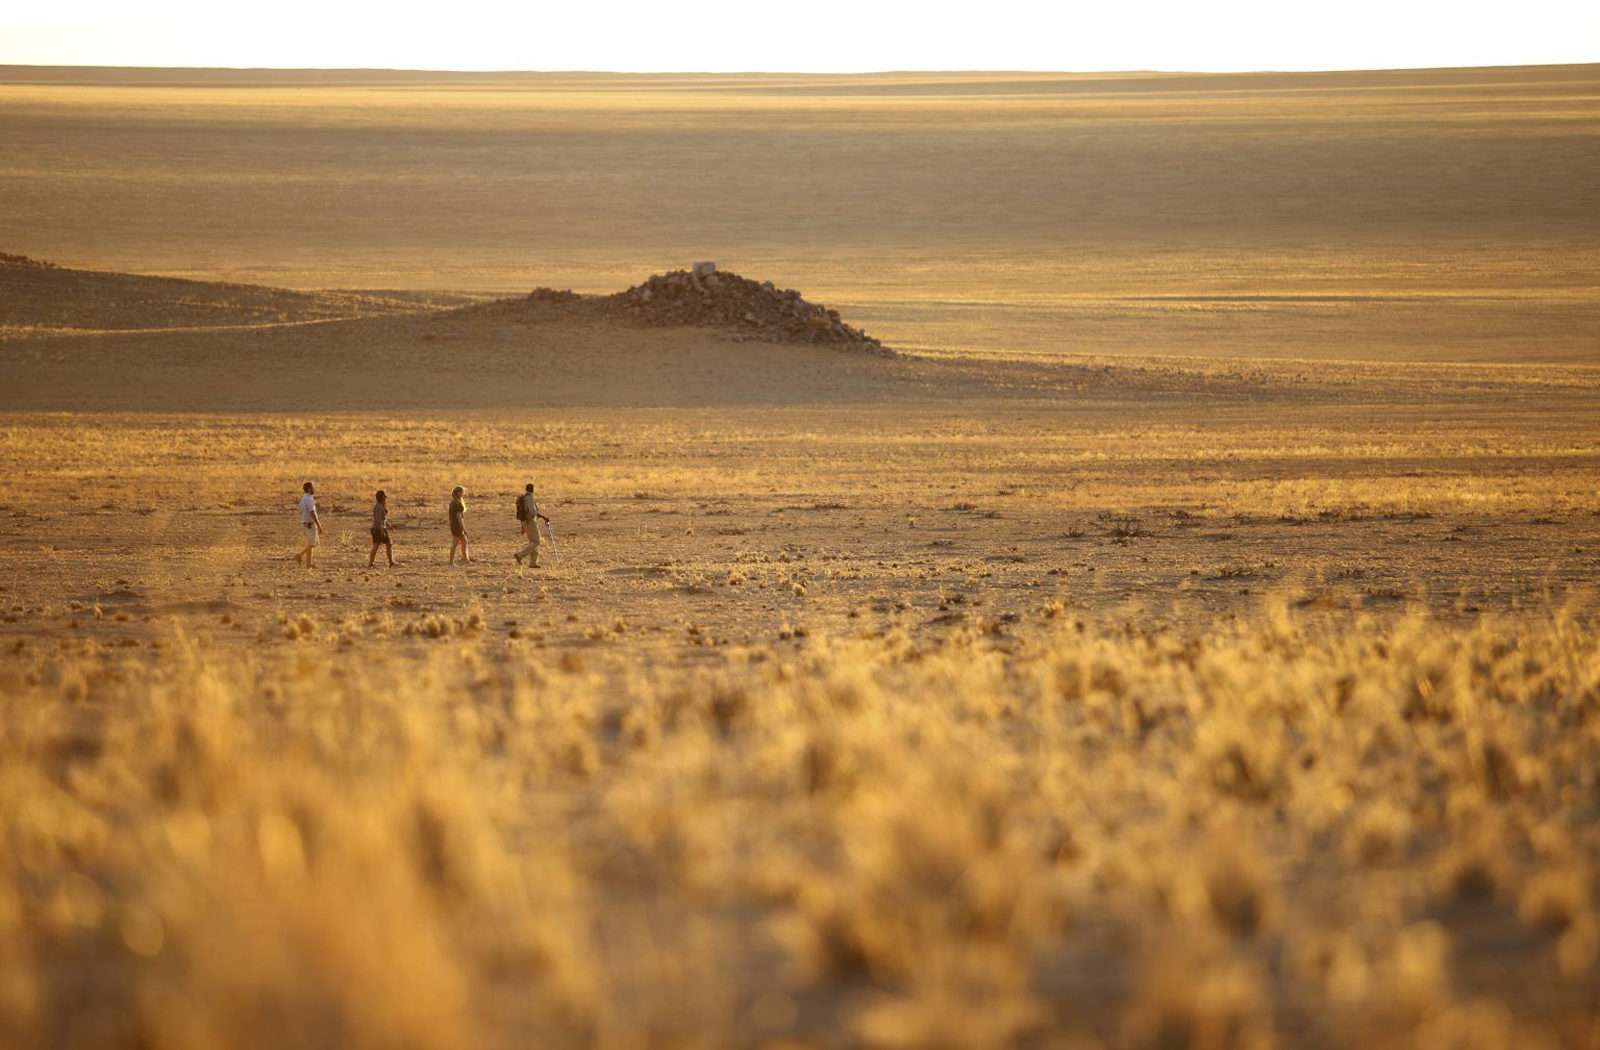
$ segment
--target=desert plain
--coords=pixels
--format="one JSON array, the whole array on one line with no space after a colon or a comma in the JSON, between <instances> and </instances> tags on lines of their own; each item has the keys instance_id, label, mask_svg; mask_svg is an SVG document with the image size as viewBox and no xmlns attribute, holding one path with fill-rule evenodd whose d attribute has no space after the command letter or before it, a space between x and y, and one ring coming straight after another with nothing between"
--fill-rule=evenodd
<instances>
[{"instance_id":1,"label":"desert plain","mask_svg":"<svg viewBox=\"0 0 1600 1050\"><path fill-rule=\"evenodd\" d=\"M1600 67L1239 75L628 76L10 69L0 75L0 620L0 1046L741 1047L1589 1047L1600 1038L1600 639ZM670 324L605 297L703 258L719 262L722 284L685 284L687 301L715 301L739 274L831 309L893 352L793 338L757 322ZM553 526L538 568L519 566L513 500L532 481ZM310 572L298 565L296 499L309 478L328 531ZM368 566L371 495L389 492L396 566ZM445 506L464 485L473 563L449 566Z\"/></svg>"}]
</instances>

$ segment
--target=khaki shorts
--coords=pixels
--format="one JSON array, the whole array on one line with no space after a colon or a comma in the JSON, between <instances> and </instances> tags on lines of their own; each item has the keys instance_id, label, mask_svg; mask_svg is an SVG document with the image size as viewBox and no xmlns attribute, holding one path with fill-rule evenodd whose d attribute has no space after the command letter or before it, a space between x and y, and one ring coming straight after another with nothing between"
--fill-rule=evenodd
<instances>
[{"instance_id":1,"label":"khaki shorts","mask_svg":"<svg viewBox=\"0 0 1600 1050\"><path fill-rule=\"evenodd\" d=\"M320 541L319 531L314 524L306 524L302 526L302 532L306 545L313 546L319 545Z\"/></svg>"}]
</instances>

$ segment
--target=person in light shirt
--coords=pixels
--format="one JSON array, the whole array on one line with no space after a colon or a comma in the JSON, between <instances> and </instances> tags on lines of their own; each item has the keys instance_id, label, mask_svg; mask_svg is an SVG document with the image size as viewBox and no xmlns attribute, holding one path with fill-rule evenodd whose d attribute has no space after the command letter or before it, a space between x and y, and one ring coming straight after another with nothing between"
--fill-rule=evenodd
<instances>
[{"instance_id":1,"label":"person in light shirt","mask_svg":"<svg viewBox=\"0 0 1600 1050\"><path fill-rule=\"evenodd\" d=\"M303 484L303 494L299 502L300 523L305 545L303 549L294 557L297 562L303 561L305 568L312 569L312 558L314 549L319 543L323 531L314 498L314 484L308 481Z\"/></svg>"},{"instance_id":2,"label":"person in light shirt","mask_svg":"<svg viewBox=\"0 0 1600 1050\"><path fill-rule=\"evenodd\" d=\"M527 537L528 543L514 555L519 566L526 557L532 566L539 567L538 555L540 543L538 523L541 519L548 524L549 518L539 511L535 497L535 486L528 482L523 496L519 497L518 512L521 533Z\"/></svg>"},{"instance_id":3,"label":"person in light shirt","mask_svg":"<svg viewBox=\"0 0 1600 1050\"><path fill-rule=\"evenodd\" d=\"M372 509L371 539L372 545L369 555L369 568L374 566L375 558L380 546L384 548L388 565L392 567L395 563L388 528L388 513L386 493L382 490L378 490L375 495L375 502Z\"/></svg>"},{"instance_id":4,"label":"person in light shirt","mask_svg":"<svg viewBox=\"0 0 1600 1050\"><path fill-rule=\"evenodd\" d=\"M464 500L464 487L458 486L453 489L448 511L449 522L452 539L450 554L450 564L454 565L456 552L458 545L461 552L463 566L470 561L468 538L464 522L465 509Z\"/></svg>"}]
</instances>

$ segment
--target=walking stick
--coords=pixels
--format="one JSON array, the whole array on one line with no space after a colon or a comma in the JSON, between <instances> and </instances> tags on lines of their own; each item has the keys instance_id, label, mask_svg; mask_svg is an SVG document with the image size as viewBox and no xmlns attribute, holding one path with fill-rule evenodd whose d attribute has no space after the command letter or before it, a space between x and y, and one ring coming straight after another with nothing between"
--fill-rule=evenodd
<instances>
[{"instance_id":1,"label":"walking stick","mask_svg":"<svg viewBox=\"0 0 1600 1050\"><path fill-rule=\"evenodd\" d=\"M561 561L561 558L556 540L549 522L545 521L543 524L544 531L550 543L552 552L558 565ZM539 527L537 521L535 527Z\"/></svg>"}]
</instances>

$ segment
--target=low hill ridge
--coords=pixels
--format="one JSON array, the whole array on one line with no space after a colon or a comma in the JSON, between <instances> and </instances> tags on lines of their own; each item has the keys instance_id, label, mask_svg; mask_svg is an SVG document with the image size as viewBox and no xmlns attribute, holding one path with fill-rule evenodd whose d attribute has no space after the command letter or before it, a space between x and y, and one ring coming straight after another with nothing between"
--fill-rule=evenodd
<instances>
[{"instance_id":1,"label":"low hill ridge","mask_svg":"<svg viewBox=\"0 0 1600 1050\"><path fill-rule=\"evenodd\" d=\"M26 337L62 332L116 332L219 327L250 327L414 313L441 308L428 297L327 290L303 291L255 285L71 268L17 254L0 252L0 337Z\"/></svg>"},{"instance_id":2,"label":"low hill ridge","mask_svg":"<svg viewBox=\"0 0 1600 1050\"><path fill-rule=\"evenodd\" d=\"M921 367L794 292L732 274L663 273L616 294L587 296L541 289L526 296L463 304L441 294L422 293L408 301L367 293L311 292L73 270L9 258L0 269L0 409L31 411L441 411L519 408L773 406L837 404L901 395L917 387Z\"/></svg>"}]
</instances>

